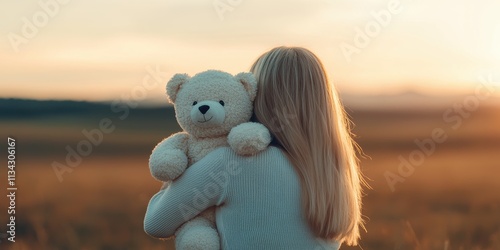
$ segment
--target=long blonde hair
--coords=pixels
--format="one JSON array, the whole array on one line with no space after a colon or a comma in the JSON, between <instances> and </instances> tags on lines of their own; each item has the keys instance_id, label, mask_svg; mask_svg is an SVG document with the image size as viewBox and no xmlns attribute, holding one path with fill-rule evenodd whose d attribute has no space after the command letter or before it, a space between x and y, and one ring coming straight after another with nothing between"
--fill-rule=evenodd
<instances>
[{"instance_id":1,"label":"long blonde hair","mask_svg":"<svg viewBox=\"0 0 500 250\"><path fill-rule=\"evenodd\" d=\"M276 144L284 150L299 176L301 183L303 210L310 227L317 237L345 242L349 245L358 245L360 227L364 228L361 210L361 201L363 180L356 155L357 144L353 141L349 122L335 89L328 81L323 65L317 57L307 49L294 47L277 47L263 54L251 67L258 83L258 93L254 103L255 119L269 129Z\"/></svg>"}]
</instances>

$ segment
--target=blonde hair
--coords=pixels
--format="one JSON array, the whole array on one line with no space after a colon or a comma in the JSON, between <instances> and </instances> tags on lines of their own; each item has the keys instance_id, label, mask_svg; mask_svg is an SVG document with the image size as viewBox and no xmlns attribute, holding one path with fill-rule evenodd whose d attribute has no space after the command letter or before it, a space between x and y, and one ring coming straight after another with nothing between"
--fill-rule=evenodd
<instances>
[{"instance_id":1,"label":"blonde hair","mask_svg":"<svg viewBox=\"0 0 500 250\"><path fill-rule=\"evenodd\" d=\"M361 209L362 184L365 183L361 175L356 154L357 145L351 137L350 124L334 87L329 83L323 66L319 59L307 49L294 47L277 47L264 54L250 67L258 82L258 93L254 103L254 118L268 128L273 136L273 141L284 150L299 176L301 183L303 210L310 227L317 237L345 242L349 245L358 245L360 227L364 228Z\"/></svg>"}]
</instances>

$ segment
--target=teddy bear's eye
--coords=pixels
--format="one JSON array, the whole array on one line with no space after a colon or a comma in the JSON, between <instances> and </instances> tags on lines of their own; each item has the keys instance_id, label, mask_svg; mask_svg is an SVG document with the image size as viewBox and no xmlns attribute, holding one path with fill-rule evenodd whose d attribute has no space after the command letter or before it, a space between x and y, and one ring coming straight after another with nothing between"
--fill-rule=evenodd
<instances>
[{"instance_id":1,"label":"teddy bear's eye","mask_svg":"<svg viewBox=\"0 0 500 250\"><path fill-rule=\"evenodd\" d=\"M219 102L223 107L225 105L224 101L220 100Z\"/></svg>"},{"instance_id":2,"label":"teddy bear's eye","mask_svg":"<svg viewBox=\"0 0 500 250\"><path fill-rule=\"evenodd\" d=\"M195 104L196 106L198 102L196 101L194 101L192 105L194 106Z\"/></svg>"}]
</instances>

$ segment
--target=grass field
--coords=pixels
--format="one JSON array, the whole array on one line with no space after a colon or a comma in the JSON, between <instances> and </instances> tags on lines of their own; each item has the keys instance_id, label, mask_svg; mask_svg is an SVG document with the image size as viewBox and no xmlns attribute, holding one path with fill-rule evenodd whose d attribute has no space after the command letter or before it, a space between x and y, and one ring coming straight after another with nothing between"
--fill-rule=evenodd
<instances>
[{"instance_id":1,"label":"grass field","mask_svg":"<svg viewBox=\"0 0 500 250\"><path fill-rule=\"evenodd\" d=\"M12 118L2 118L0 125L3 137L14 136L18 141L17 158L16 243L0 242L1 249L173 249L172 242L152 239L143 232L142 223L148 200L161 186L150 176L147 164L150 150L160 140L178 129L170 111L159 109L153 112L137 110L121 122L114 114L108 113ZM362 168L372 187L363 198L367 232L363 233L361 245L357 247L344 247L340 249L465 249L500 249L500 180L500 109L490 107L477 110L456 129L442 119L442 109L413 112L356 110L349 111L356 126L354 130L358 141L367 157L362 158ZM115 132L104 135L104 141L71 172L63 175L63 181L59 182L51 166L54 161L64 162L66 154L65 146L75 147L84 137L81 133L82 129L92 130L103 117L109 117L116 126ZM437 128L442 129L447 137L443 143L436 143L435 149L406 177L391 190L384 176L387 171L398 173L400 156L406 159L419 148L413 141L431 138L431 132ZM0 200L0 224L6 223L6 198ZM0 194L4 198L7 192L3 187ZM0 178L4 179L6 170L2 170Z\"/></svg>"}]
</instances>

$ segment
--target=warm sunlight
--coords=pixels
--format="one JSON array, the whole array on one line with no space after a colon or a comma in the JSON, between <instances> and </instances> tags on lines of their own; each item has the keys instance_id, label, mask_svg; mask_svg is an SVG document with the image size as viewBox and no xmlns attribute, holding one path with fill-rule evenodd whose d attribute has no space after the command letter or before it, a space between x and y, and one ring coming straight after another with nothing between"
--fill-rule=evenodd
<instances>
[{"instance_id":1,"label":"warm sunlight","mask_svg":"<svg viewBox=\"0 0 500 250\"><path fill-rule=\"evenodd\" d=\"M306 1L242 2L235 6L211 4L200 0L198 4L181 1L157 2L149 6L134 0L116 5L94 1L58 3L48 6L38 3L3 3L0 13L7 20L0 25L0 29L6 38L0 47L3 59L0 63L0 75L1 97L57 99L112 100L127 92L143 78L145 67L158 65L162 67L167 78L178 72L194 73L213 68L235 73L247 70L254 59L265 50L278 45L293 45L309 47L321 57L330 75L342 92L357 94L385 94L414 91L430 94L463 94L472 91L481 76L493 74L494 80L500 77L500 26L497 13L500 9L500 3L496 1L411 1L407 0L369 1ZM147 95L151 100L162 98L162 85Z\"/></svg>"},{"instance_id":2,"label":"warm sunlight","mask_svg":"<svg viewBox=\"0 0 500 250\"><path fill-rule=\"evenodd\" d=\"M403 250L500 249L500 0L282 0L58 0L12 1L0 1L0 157L0 214L0 250L35 249L227 249ZM211 207L215 207L215 222L197 215ZM368 185L360 188L364 178ZM253 72L248 72L257 59Z\"/></svg>"}]
</instances>

